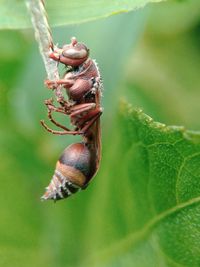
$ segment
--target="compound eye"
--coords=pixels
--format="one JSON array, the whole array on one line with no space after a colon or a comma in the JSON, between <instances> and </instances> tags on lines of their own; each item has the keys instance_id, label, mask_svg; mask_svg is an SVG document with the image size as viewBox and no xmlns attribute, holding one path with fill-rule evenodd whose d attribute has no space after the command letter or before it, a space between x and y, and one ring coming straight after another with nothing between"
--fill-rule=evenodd
<instances>
[{"instance_id":1,"label":"compound eye","mask_svg":"<svg viewBox=\"0 0 200 267\"><path fill-rule=\"evenodd\" d=\"M73 59L81 59L87 57L88 53L86 49L83 49L83 48L79 50L74 47L75 48L70 48L64 49L62 53L64 57L65 57Z\"/></svg>"}]
</instances>

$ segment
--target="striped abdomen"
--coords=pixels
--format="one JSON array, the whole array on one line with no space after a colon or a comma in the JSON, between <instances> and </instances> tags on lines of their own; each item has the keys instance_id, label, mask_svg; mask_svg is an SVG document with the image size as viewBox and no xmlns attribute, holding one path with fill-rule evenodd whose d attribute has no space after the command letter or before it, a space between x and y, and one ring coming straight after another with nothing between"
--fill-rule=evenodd
<instances>
[{"instance_id":1,"label":"striped abdomen","mask_svg":"<svg viewBox=\"0 0 200 267\"><path fill-rule=\"evenodd\" d=\"M84 143L75 143L66 148L56 164L56 168L54 174L50 183L46 190L45 194L41 198L45 200L50 199L57 200L69 197L71 194L75 193L81 189L84 189L95 173L96 171L96 161L95 159L96 155L95 150L91 149Z\"/></svg>"}]
</instances>

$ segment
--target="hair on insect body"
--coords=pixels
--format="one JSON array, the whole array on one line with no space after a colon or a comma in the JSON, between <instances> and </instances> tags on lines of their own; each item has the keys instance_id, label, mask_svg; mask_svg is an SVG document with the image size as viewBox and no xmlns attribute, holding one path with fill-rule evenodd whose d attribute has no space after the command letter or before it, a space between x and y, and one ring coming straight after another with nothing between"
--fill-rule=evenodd
<instances>
[{"instance_id":1,"label":"hair on insect body","mask_svg":"<svg viewBox=\"0 0 200 267\"><path fill-rule=\"evenodd\" d=\"M57 100L58 105L55 106L52 99L45 100L45 103L47 107L49 120L55 125L62 130L54 130L47 126L43 119L41 122L42 126L50 133L58 135L80 135L82 138L82 142L76 143L71 145L66 148L57 162L54 174L50 183L46 189L45 193L42 197L43 200L51 199L56 200L66 198L80 190L86 188L91 180L98 170L101 157L101 140L100 117L102 113L102 108L100 104L101 94L101 83L100 74L96 62L89 57L89 49L82 43L77 42L76 38L73 37L70 44L65 45L61 48L56 47L50 52L49 57L54 60L65 65L67 69L62 78L56 81L46 80L45 85L56 92L61 87L67 94L67 99L62 95ZM60 113L69 116L71 124L74 128L70 129L56 121L53 117L53 112Z\"/></svg>"}]
</instances>

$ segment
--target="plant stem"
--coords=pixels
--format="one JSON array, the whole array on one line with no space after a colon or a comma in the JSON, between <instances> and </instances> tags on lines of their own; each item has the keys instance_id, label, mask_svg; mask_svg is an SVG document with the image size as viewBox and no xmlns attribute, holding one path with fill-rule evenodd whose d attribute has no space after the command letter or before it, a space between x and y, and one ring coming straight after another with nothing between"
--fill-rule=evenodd
<instances>
[{"instance_id":1,"label":"plant stem","mask_svg":"<svg viewBox=\"0 0 200 267\"><path fill-rule=\"evenodd\" d=\"M48 25L47 13L46 13L44 1L40 0L25 0L27 8L28 8L33 26L35 34L35 37L39 45L39 49L44 63L47 74L48 79L51 80L57 80L59 79L59 75L57 65L57 63L53 60L49 58L49 53L53 48L53 43L52 36L49 24Z\"/></svg>"}]
</instances>

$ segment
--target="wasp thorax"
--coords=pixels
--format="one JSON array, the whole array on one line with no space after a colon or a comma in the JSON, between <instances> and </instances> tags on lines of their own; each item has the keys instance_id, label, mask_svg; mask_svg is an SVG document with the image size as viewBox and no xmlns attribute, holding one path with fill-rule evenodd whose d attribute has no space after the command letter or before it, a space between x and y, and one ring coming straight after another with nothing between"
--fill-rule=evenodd
<instances>
[{"instance_id":1,"label":"wasp thorax","mask_svg":"<svg viewBox=\"0 0 200 267\"><path fill-rule=\"evenodd\" d=\"M96 159L95 161L96 154L93 150L88 148L86 144L82 143L75 143L66 148L56 164L56 168L52 179L42 199L46 200L49 199L57 200L69 197L71 194L75 193L81 189L85 188L90 180L96 172Z\"/></svg>"}]
</instances>

